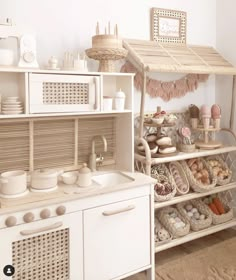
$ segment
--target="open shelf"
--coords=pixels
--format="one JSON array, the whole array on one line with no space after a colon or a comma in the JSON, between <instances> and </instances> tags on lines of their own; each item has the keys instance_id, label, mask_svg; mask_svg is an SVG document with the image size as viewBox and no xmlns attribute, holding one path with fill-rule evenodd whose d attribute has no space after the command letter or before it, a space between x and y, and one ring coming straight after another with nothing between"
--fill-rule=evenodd
<instances>
[{"instance_id":1,"label":"open shelf","mask_svg":"<svg viewBox=\"0 0 236 280\"><path fill-rule=\"evenodd\" d=\"M156 202L154 203L154 207L155 209L159 209L164 207L176 204L181 202L199 198L209 195L213 194L230 190L234 188L236 188L236 182L233 182L223 186L217 186L211 190L206 192L200 193L198 193L194 192L183 195L177 196L167 201L160 202Z\"/></svg>"},{"instance_id":2,"label":"open shelf","mask_svg":"<svg viewBox=\"0 0 236 280\"><path fill-rule=\"evenodd\" d=\"M128 113L132 113L132 111L130 110L124 110L120 111L116 110L111 110L113 111L100 111L82 112L76 112L58 113L44 113L38 114L40 113L30 114L18 114L6 115L0 114L0 119L15 119L34 118L38 118L43 117L41 118L48 117L61 117L66 116L64 117L71 116L80 116L99 115L99 116L106 115L112 115Z\"/></svg>"},{"instance_id":3,"label":"open shelf","mask_svg":"<svg viewBox=\"0 0 236 280\"><path fill-rule=\"evenodd\" d=\"M187 153L179 152L177 155L169 157L168 156L161 158L153 158L151 159L151 163L154 164L167 163L167 162L183 160L193 158L202 157L207 156L214 155L236 151L236 146L226 146L219 148L215 149L207 150L196 149L195 151L191 153ZM135 153L135 159L140 160L138 161L144 162L146 161L146 157L141 155L137 153Z\"/></svg>"},{"instance_id":4,"label":"open shelf","mask_svg":"<svg viewBox=\"0 0 236 280\"><path fill-rule=\"evenodd\" d=\"M231 227L236 226L236 218L235 218L227 222L217 225L213 225L210 227L206 229L199 231L195 232L191 232L188 234L186 236L171 240L171 241L162 245L156 246L155 249L155 253L174 247L182 244L202 237Z\"/></svg>"}]
</instances>

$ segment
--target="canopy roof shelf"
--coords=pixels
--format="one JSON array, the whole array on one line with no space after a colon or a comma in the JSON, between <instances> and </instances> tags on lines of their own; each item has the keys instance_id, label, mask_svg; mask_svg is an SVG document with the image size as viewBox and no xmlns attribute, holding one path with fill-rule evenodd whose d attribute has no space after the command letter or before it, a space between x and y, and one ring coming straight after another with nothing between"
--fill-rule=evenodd
<instances>
[{"instance_id":1,"label":"canopy roof shelf","mask_svg":"<svg viewBox=\"0 0 236 280\"><path fill-rule=\"evenodd\" d=\"M127 60L135 66L143 75L143 79L144 79L142 92L140 114L140 131L139 136L143 137L144 108L146 87L146 77L148 72L184 73L207 74L232 75L234 76L230 123L230 127L233 128L233 119L235 103L236 85L236 68L221 56L214 48L207 46L201 46L178 44L164 44L154 41L128 39L123 40L123 45L128 51Z\"/></svg>"}]
</instances>

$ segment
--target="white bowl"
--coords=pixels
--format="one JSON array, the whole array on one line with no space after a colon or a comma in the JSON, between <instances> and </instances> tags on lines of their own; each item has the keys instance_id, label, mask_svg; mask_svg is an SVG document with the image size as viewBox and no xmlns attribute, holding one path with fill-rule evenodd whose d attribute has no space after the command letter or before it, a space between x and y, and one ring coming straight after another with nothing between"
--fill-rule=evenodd
<instances>
[{"instance_id":1,"label":"white bowl","mask_svg":"<svg viewBox=\"0 0 236 280\"><path fill-rule=\"evenodd\" d=\"M14 54L13 50L5 49L0 49L0 65L5 66L12 66L14 63Z\"/></svg>"},{"instance_id":2,"label":"white bowl","mask_svg":"<svg viewBox=\"0 0 236 280\"><path fill-rule=\"evenodd\" d=\"M72 172L68 172L64 173L60 176L63 182L64 183L70 185L75 184L77 180L78 176L78 172L76 171L70 171Z\"/></svg>"}]
</instances>

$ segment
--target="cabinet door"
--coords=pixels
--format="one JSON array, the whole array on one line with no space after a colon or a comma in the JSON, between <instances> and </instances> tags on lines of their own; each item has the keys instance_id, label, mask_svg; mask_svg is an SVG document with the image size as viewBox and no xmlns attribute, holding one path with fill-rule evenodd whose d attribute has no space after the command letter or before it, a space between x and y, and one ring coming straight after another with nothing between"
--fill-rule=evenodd
<instances>
[{"instance_id":1,"label":"cabinet door","mask_svg":"<svg viewBox=\"0 0 236 280\"><path fill-rule=\"evenodd\" d=\"M84 269L85 280L109 280L150 264L150 200L148 196L137 198L94 208L84 211Z\"/></svg>"}]
</instances>

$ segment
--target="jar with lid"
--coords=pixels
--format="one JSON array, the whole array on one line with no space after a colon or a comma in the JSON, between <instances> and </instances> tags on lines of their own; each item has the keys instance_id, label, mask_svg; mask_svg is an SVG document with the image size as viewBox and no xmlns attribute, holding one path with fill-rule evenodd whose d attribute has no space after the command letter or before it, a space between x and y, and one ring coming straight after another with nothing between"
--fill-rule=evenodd
<instances>
[{"instance_id":1,"label":"jar with lid","mask_svg":"<svg viewBox=\"0 0 236 280\"><path fill-rule=\"evenodd\" d=\"M82 168L79 169L79 175L77 184L81 187L86 187L90 186L92 182L91 177L92 177L91 170L88 168L86 163L83 163Z\"/></svg>"},{"instance_id":2,"label":"jar with lid","mask_svg":"<svg viewBox=\"0 0 236 280\"><path fill-rule=\"evenodd\" d=\"M125 99L126 97L124 92L120 89L117 93L116 91L115 98L115 110L123 111L125 108Z\"/></svg>"}]
</instances>

